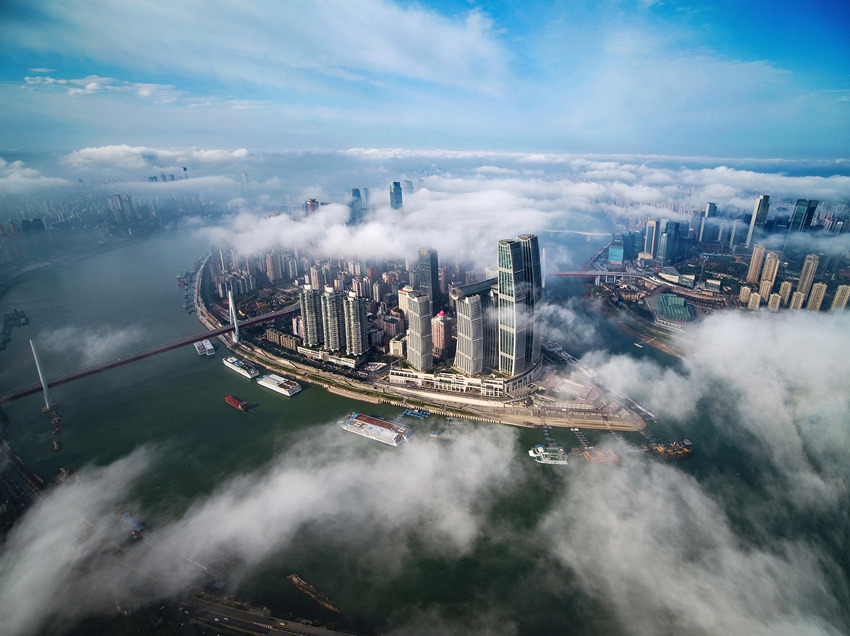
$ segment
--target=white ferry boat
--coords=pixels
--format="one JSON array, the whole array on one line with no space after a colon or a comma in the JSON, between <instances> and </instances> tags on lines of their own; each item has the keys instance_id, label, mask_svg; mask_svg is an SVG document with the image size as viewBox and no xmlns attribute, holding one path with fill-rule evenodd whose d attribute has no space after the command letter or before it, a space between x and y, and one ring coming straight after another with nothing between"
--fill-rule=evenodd
<instances>
[{"instance_id":1,"label":"white ferry boat","mask_svg":"<svg viewBox=\"0 0 850 636\"><path fill-rule=\"evenodd\" d=\"M199 356L205 356L206 354L206 350L204 345L203 342L199 341L198 342L194 342L193 344Z\"/></svg>"},{"instance_id":2,"label":"white ferry boat","mask_svg":"<svg viewBox=\"0 0 850 636\"><path fill-rule=\"evenodd\" d=\"M410 438L413 430L408 426L396 424L389 421L353 412L346 421L341 424L341 429L393 446L398 446L401 442Z\"/></svg>"},{"instance_id":3,"label":"white ferry boat","mask_svg":"<svg viewBox=\"0 0 850 636\"><path fill-rule=\"evenodd\" d=\"M248 378L254 378L259 375L259 371L254 367L242 360L232 356L224 359L223 364L230 369Z\"/></svg>"},{"instance_id":4,"label":"white ferry boat","mask_svg":"<svg viewBox=\"0 0 850 636\"><path fill-rule=\"evenodd\" d=\"M537 445L528 451L529 456L535 459L538 463L546 464L568 465L567 455L563 447L551 445L546 446L542 445Z\"/></svg>"},{"instance_id":5,"label":"white ferry boat","mask_svg":"<svg viewBox=\"0 0 850 636\"><path fill-rule=\"evenodd\" d=\"M296 382L274 374L263 376L257 380L258 384L262 386L270 389L278 393L288 396L294 395L302 390L301 386Z\"/></svg>"},{"instance_id":6,"label":"white ferry boat","mask_svg":"<svg viewBox=\"0 0 850 636\"><path fill-rule=\"evenodd\" d=\"M213 345L209 339L205 339L202 343L205 350L205 355L210 356L215 355L215 350Z\"/></svg>"}]
</instances>

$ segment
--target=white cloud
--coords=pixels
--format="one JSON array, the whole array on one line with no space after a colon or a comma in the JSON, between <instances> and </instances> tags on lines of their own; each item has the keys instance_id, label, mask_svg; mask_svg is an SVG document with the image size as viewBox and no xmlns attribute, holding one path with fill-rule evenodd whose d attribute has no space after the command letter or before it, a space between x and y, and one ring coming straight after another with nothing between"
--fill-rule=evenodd
<instances>
[{"instance_id":1,"label":"white cloud","mask_svg":"<svg viewBox=\"0 0 850 636\"><path fill-rule=\"evenodd\" d=\"M0 156L0 193L17 195L28 194L47 188L54 188L69 184L65 179L45 176L39 170L25 167L24 161L16 161L8 162Z\"/></svg>"},{"instance_id":2,"label":"white cloud","mask_svg":"<svg viewBox=\"0 0 850 636\"><path fill-rule=\"evenodd\" d=\"M134 170L144 168L156 169L177 167L187 163L192 164L212 165L230 163L247 159L249 155L247 149L243 148L230 151L219 149L169 150L122 144L115 145L85 148L72 152L62 160L73 168L96 168L107 167Z\"/></svg>"}]
</instances>

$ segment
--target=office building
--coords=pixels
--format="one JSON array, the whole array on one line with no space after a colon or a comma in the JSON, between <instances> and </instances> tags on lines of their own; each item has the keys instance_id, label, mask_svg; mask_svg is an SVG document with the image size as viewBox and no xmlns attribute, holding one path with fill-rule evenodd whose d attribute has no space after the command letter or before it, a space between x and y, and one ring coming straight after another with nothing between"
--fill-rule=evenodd
<instances>
[{"instance_id":1,"label":"office building","mask_svg":"<svg viewBox=\"0 0 850 636\"><path fill-rule=\"evenodd\" d=\"M612 271L623 271L624 267L624 241L622 233L616 233L612 235L612 240L608 247L608 268Z\"/></svg>"},{"instance_id":2,"label":"office building","mask_svg":"<svg viewBox=\"0 0 850 636\"><path fill-rule=\"evenodd\" d=\"M525 358L527 366L540 358L540 330L537 324L537 316L542 300L542 272L538 239L536 235L521 235L517 237L522 247L522 251L524 270L524 281L526 288L526 345Z\"/></svg>"},{"instance_id":3,"label":"office building","mask_svg":"<svg viewBox=\"0 0 850 636\"><path fill-rule=\"evenodd\" d=\"M400 182L396 181L397 182L393 182L390 188L390 202L391 208L396 210L401 209L403 205L403 201L402 188Z\"/></svg>"},{"instance_id":4,"label":"office building","mask_svg":"<svg viewBox=\"0 0 850 636\"><path fill-rule=\"evenodd\" d=\"M302 318L303 340L304 344L309 347L321 346L324 342L323 333L322 316L320 294L319 290L315 290L310 286L306 284L299 294L300 305Z\"/></svg>"},{"instance_id":5,"label":"office building","mask_svg":"<svg viewBox=\"0 0 850 636\"><path fill-rule=\"evenodd\" d=\"M761 194L757 200L750 221L745 247L749 248L757 227L759 232L763 231L769 209L769 195Z\"/></svg>"},{"instance_id":6,"label":"office building","mask_svg":"<svg viewBox=\"0 0 850 636\"><path fill-rule=\"evenodd\" d=\"M424 371L433 367L433 347L431 329L431 305L428 296L421 291L414 290L408 294L409 322L407 353L407 361L416 371Z\"/></svg>"},{"instance_id":7,"label":"office building","mask_svg":"<svg viewBox=\"0 0 850 636\"><path fill-rule=\"evenodd\" d=\"M649 220L647 223L644 247L644 252L650 255L650 258L655 258L656 248L657 221L653 220Z\"/></svg>"},{"instance_id":8,"label":"office building","mask_svg":"<svg viewBox=\"0 0 850 636\"><path fill-rule=\"evenodd\" d=\"M844 310L850 298L850 285L845 284L843 285L839 285L837 289L831 305L830 310Z\"/></svg>"},{"instance_id":9,"label":"office building","mask_svg":"<svg viewBox=\"0 0 850 636\"><path fill-rule=\"evenodd\" d=\"M769 297L768 304L768 309L773 312L778 312L781 304L781 299L780 294L776 293L772 293Z\"/></svg>"},{"instance_id":10,"label":"office building","mask_svg":"<svg viewBox=\"0 0 850 636\"><path fill-rule=\"evenodd\" d=\"M322 324L324 340L324 348L331 351L344 349L346 345L346 327L344 313L344 295L334 291L333 286L326 286L321 299Z\"/></svg>"},{"instance_id":11,"label":"office building","mask_svg":"<svg viewBox=\"0 0 850 636\"><path fill-rule=\"evenodd\" d=\"M756 244L754 248L749 267L746 279L746 282L751 283L759 282L763 262L766 250L764 244Z\"/></svg>"},{"instance_id":12,"label":"office building","mask_svg":"<svg viewBox=\"0 0 850 636\"><path fill-rule=\"evenodd\" d=\"M812 287L806 306L807 310L814 311L819 311L827 289L827 285L824 283L815 283Z\"/></svg>"},{"instance_id":13,"label":"office building","mask_svg":"<svg viewBox=\"0 0 850 636\"><path fill-rule=\"evenodd\" d=\"M498 329L497 312L495 307L496 297L493 288L498 279L492 278L487 280L451 288L450 295L455 304L457 337L456 350L453 366L466 375L478 375L486 368L496 367L498 352L496 338Z\"/></svg>"},{"instance_id":14,"label":"office building","mask_svg":"<svg viewBox=\"0 0 850 636\"><path fill-rule=\"evenodd\" d=\"M819 201L815 200L809 200L801 199L796 201L795 207L790 219L788 232L791 233L804 231L811 227Z\"/></svg>"},{"instance_id":15,"label":"office building","mask_svg":"<svg viewBox=\"0 0 850 636\"><path fill-rule=\"evenodd\" d=\"M345 339L346 353L355 356L362 356L368 348L368 325L366 319L366 299L358 297L356 293L351 291L344 300Z\"/></svg>"},{"instance_id":16,"label":"office building","mask_svg":"<svg viewBox=\"0 0 850 636\"><path fill-rule=\"evenodd\" d=\"M352 191L352 198L349 204L349 225L357 225L362 222L364 215L364 207L360 189L354 188Z\"/></svg>"},{"instance_id":17,"label":"office building","mask_svg":"<svg viewBox=\"0 0 850 636\"><path fill-rule=\"evenodd\" d=\"M802 306L805 299L805 295L800 291L796 291L791 295L790 310L798 310L802 309Z\"/></svg>"},{"instance_id":18,"label":"office building","mask_svg":"<svg viewBox=\"0 0 850 636\"><path fill-rule=\"evenodd\" d=\"M779 293L781 300L783 306L787 306L789 302L792 291L792 285L790 281L783 281L780 286Z\"/></svg>"},{"instance_id":19,"label":"office building","mask_svg":"<svg viewBox=\"0 0 850 636\"><path fill-rule=\"evenodd\" d=\"M809 254L805 259L801 272L797 290L802 293L804 297L807 297L811 289L815 274L816 274L819 262L818 256L814 254Z\"/></svg>"},{"instance_id":20,"label":"office building","mask_svg":"<svg viewBox=\"0 0 850 636\"><path fill-rule=\"evenodd\" d=\"M506 239L498 242L498 324L499 328L498 341L499 360L498 365L499 371L510 376L517 375L526 367L527 305L527 286L525 282L525 270L523 258L523 246L518 240Z\"/></svg>"},{"instance_id":21,"label":"office building","mask_svg":"<svg viewBox=\"0 0 850 636\"><path fill-rule=\"evenodd\" d=\"M419 289L428 296L431 306L435 311L442 307L439 280L439 273L438 256L437 251L432 249L422 248L419 252L418 266L417 268L419 276Z\"/></svg>"}]
</instances>

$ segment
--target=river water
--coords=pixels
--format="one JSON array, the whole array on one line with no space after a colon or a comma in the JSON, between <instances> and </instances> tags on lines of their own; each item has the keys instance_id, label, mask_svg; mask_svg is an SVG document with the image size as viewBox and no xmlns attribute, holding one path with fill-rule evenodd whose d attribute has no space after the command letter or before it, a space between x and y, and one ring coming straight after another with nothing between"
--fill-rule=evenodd
<instances>
[{"instance_id":1,"label":"river water","mask_svg":"<svg viewBox=\"0 0 850 636\"><path fill-rule=\"evenodd\" d=\"M227 370L221 363L224 348L214 357L200 359L190 346L58 387L51 392L63 419L59 453L53 450L51 431L38 394L9 404L9 443L32 470L48 481L63 465L76 472L90 465L107 465L148 444L156 449L157 463L128 497L133 509L155 533L233 477L255 475L290 449L335 435L334 423L353 410L394 418L401 409L351 401L308 385L293 399L282 398ZM435 552L417 537L407 541L402 564L363 570L362 554L349 543L329 543L308 524L229 583L228 591L282 614L288 612L364 631L384 630L437 616L446 624L476 624L486 632L500 633L500 621L520 634L565 633L616 633L618 624L598 601L583 592L567 568L555 566L557 585L551 580L553 569L540 570L539 546L520 540L563 491L563 477L549 467L539 467L526 456L520 470L512 469L510 487L502 487L486 511L487 525L500 529L477 540L460 554ZM9 347L0 356L0 391L38 382L27 339L35 339L48 377L201 331L197 317L183 310L183 290L176 287L175 275L208 251L208 244L192 230L179 230L99 253L67 265L34 271L0 295L1 310L23 309L31 321L28 327L14 329ZM688 434L701 445L699 454L676 469L709 480L716 475L714 453L723 453L727 471L748 471L747 459L736 454L708 427L702 437L669 423L650 431L660 436ZM648 348L636 349L631 338L604 319L586 311L578 316L591 324L609 351L649 357L668 367L678 362ZM332 597L348 611L342 619L319 607L284 579L294 571ZM520 430L507 437L517 458L543 439L538 431ZM562 302L584 291L579 283L550 279L548 297ZM351 436L346 441L377 462L394 450ZM223 403L224 394L233 394L251 405L249 413L241 413ZM438 417L412 424L420 438L444 423ZM569 344L577 356L596 345L578 340ZM561 442L575 447L575 440L564 431ZM494 425L478 425L479 432L486 436ZM568 249L596 248L578 243ZM567 469L587 470L578 464Z\"/></svg>"}]
</instances>

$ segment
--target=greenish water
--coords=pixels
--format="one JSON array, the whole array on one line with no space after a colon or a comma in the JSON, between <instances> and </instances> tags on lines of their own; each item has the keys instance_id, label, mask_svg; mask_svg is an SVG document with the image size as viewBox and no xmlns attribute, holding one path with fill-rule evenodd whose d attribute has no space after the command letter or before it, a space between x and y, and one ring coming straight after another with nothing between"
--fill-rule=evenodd
<instances>
[{"instance_id":1,"label":"greenish water","mask_svg":"<svg viewBox=\"0 0 850 636\"><path fill-rule=\"evenodd\" d=\"M537 430L515 430L507 438L518 461L504 470L510 479L498 485L486 503L469 502L471 508L481 507L485 530L462 554L435 551L422 535L410 532L400 539L370 528L367 519L352 527L348 518L329 515L300 524L293 538L275 545L257 566L233 569L228 591L282 614L288 612L368 632L419 622L427 634L430 619L487 633L621 633L622 621L566 567L554 558L538 526L570 490L575 475L587 484L619 469L613 466L573 463L567 468L539 466L526 457L527 448L544 440ZM63 465L76 472L91 464L106 465L147 444L155 449L155 463L127 499L155 534L231 479L249 475L262 487L262 473L281 461L319 473L327 467L313 462L309 447L344 438L347 461L355 457L379 465L395 451L338 431L335 422L354 410L395 418L399 408L366 404L336 396L308 385L294 398L281 397L226 369L221 362L223 349L213 358L202 358L189 346L57 388L51 394L63 418L60 452L53 452L51 431L38 395L6 405L10 419L9 442L31 469L47 480ZM100 253L66 266L39 270L0 295L1 310L25 309L30 326L14 330L11 344L0 356L0 390L5 391L38 381L26 339L35 339L49 377L84 366L96 350L102 361L203 330L193 314L186 314L175 276L208 250L203 240L186 230L147 238L124 249ZM696 477L743 533L752 522L740 505L764 495L767 485L752 461L758 454L758 441L745 435L733 441L712 424L735 416L734 410L712 401L691 422L661 422L650 431L660 437L690 437L699 449L693 460L675 465L680 474ZM593 339L569 338L563 344L576 356L599 347L675 368L679 362L647 347L639 350L613 323L577 304L578 320L594 329ZM319 607L284 579L296 571L347 609L341 618ZM584 292L581 283L550 279L547 296L563 302ZM426 432L443 424L440 417L413 423L419 444L451 444L429 439ZM384 568L376 545L404 542L404 555L387 555ZM250 403L250 411L243 414L222 401L230 393ZM578 445L569 431L558 431L558 439L567 446ZM466 424L487 436L502 427ZM610 440L607 433L589 432L592 444ZM349 534L365 538L366 546L337 538ZM643 441L637 434L625 436L636 443Z\"/></svg>"}]
</instances>

